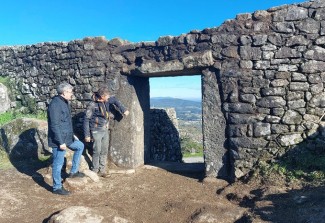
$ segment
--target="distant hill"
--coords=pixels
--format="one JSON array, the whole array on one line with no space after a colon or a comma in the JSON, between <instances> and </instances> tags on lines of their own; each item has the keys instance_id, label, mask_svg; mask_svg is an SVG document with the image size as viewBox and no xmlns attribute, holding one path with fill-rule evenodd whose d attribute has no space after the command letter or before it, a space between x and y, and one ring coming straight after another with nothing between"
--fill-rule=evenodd
<instances>
[{"instance_id":1,"label":"distant hill","mask_svg":"<svg viewBox=\"0 0 325 223\"><path fill-rule=\"evenodd\" d=\"M153 108L175 108L177 115L179 119L188 121L201 120L202 114L202 105L201 101L196 101L180 99L168 97L153 97L155 98L150 98L150 107Z\"/></svg>"}]
</instances>

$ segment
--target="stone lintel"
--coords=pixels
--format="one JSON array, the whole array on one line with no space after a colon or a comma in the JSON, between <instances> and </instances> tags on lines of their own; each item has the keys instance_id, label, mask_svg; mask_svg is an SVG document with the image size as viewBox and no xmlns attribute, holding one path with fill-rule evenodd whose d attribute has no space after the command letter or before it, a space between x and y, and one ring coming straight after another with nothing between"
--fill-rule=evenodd
<instances>
[{"instance_id":1,"label":"stone lintel","mask_svg":"<svg viewBox=\"0 0 325 223\"><path fill-rule=\"evenodd\" d=\"M154 60L144 60L140 67L136 67L131 74L138 76L154 77L163 76L170 76L175 75L179 73L183 73L188 70L186 73L194 74L200 72L204 68L211 67L214 63L211 51L201 52L192 54L182 58L179 60L174 60L163 62L158 62Z\"/></svg>"}]
</instances>

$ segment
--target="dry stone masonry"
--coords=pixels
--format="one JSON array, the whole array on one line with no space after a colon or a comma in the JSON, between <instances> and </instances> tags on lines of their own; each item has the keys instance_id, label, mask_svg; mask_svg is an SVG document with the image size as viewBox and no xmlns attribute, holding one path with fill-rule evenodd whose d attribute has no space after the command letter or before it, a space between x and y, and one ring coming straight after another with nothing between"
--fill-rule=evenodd
<instances>
[{"instance_id":1,"label":"dry stone masonry","mask_svg":"<svg viewBox=\"0 0 325 223\"><path fill-rule=\"evenodd\" d=\"M202 75L202 93L204 152L207 175L225 178L232 177L240 177L247 173L261 160L275 159L303 142L315 149L322 141L322 122L318 122L325 109L325 1L317 0L293 5L286 5L239 15L234 19L225 21L220 27L205 29L201 31L194 30L176 37L170 36L160 37L157 41L133 43L118 39L108 41L101 37L87 38L66 43L43 43L27 46L0 47L0 75L9 77L16 83L21 95L34 98L39 109L46 109L50 99L55 93L55 86L64 80L75 86L75 99L72 103L73 114L80 118L92 91L96 91L100 83L106 83L114 94L126 105L131 112L129 116L115 123L112 131L111 154L113 161L122 166L137 167L150 160L150 129L149 78L160 76Z\"/></svg>"},{"instance_id":2,"label":"dry stone masonry","mask_svg":"<svg viewBox=\"0 0 325 223\"><path fill-rule=\"evenodd\" d=\"M150 131L150 140L151 144L150 157L151 160L162 161L169 161L180 162L182 161L182 157L178 127L178 122L175 109L174 108L160 109L154 108L156 109L150 109L150 124L151 122Z\"/></svg>"}]
</instances>

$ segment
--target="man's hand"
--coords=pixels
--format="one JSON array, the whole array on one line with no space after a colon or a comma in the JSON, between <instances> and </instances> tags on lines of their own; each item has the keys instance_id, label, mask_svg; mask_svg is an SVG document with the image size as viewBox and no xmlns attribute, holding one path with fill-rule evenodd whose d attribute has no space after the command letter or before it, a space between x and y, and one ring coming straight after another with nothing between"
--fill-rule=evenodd
<instances>
[{"instance_id":1,"label":"man's hand","mask_svg":"<svg viewBox=\"0 0 325 223\"><path fill-rule=\"evenodd\" d=\"M129 114L129 111L127 109L123 114L126 116L130 115Z\"/></svg>"},{"instance_id":2,"label":"man's hand","mask_svg":"<svg viewBox=\"0 0 325 223\"><path fill-rule=\"evenodd\" d=\"M66 150L67 148L66 144L65 143L61 145L60 146L61 151L62 150Z\"/></svg>"},{"instance_id":3,"label":"man's hand","mask_svg":"<svg viewBox=\"0 0 325 223\"><path fill-rule=\"evenodd\" d=\"M85 137L85 142L90 142L91 140L91 138L89 137Z\"/></svg>"}]
</instances>

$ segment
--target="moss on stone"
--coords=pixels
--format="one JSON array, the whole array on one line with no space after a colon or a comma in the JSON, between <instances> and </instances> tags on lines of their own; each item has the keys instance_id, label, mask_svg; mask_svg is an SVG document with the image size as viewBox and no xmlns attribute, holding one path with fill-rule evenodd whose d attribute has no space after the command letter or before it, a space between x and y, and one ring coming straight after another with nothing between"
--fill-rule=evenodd
<instances>
[{"instance_id":1,"label":"moss on stone","mask_svg":"<svg viewBox=\"0 0 325 223\"><path fill-rule=\"evenodd\" d=\"M20 135L26 131L33 129L38 129L39 125L38 126L39 120L30 118L18 118L6 124L0 128L0 151L2 150L3 151L10 154L11 150L10 152L12 146L14 142Z\"/></svg>"},{"instance_id":2,"label":"moss on stone","mask_svg":"<svg viewBox=\"0 0 325 223\"><path fill-rule=\"evenodd\" d=\"M0 149L0 170L4 170L9 169L13 167L12 163L10 161L8 154L4 151Z\"/></svg>"}]
</instances>

